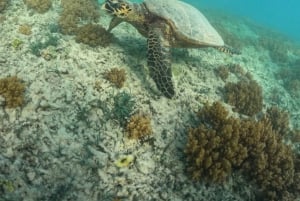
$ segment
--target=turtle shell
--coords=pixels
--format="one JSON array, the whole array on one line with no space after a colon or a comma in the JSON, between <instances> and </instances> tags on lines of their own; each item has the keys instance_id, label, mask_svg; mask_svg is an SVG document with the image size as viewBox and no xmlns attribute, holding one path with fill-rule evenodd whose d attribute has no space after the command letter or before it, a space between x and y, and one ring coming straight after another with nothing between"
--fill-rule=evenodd
<instances>
[{"instance_id":1,"label":"turtle shell","mask_svg":"<svg viewBox=\"0 0 300 201\"><path fill-rule=\"evenodd\" d=\"M224 41L218 33L212 26L201 12L192 6L184 2L177 0L145 0L144 3L150 13L166 20L172 27L176 34L184 43L202 46L224 46Z\"/></svg>"}]
</instances>

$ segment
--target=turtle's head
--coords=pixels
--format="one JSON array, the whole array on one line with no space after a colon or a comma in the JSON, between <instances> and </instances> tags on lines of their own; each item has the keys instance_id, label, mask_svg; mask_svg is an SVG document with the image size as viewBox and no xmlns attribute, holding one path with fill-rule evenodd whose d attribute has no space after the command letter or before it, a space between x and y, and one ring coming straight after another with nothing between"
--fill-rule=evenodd
<instances>
[{"instance_id":1,"label":"turtle's head","mask_svg":"<svg viewBox=\"0 0 300 201\"><path fill-rule=\"evenodd\" d=\"M126 18L132 11L132 3L126 1L120 0L106 0L104 4L102 5L102 9L107 11L110 14L120 18Z\"/></svg>"},{"instance_id":2,"label":"turtle's head","mask_svg":"<svg viewBox=\"0 0 300 201\"><path fill-rule=\"evenodd\" d=\"M137 22L142 21L143 14L142 12L139 4L128 2L130 1L122 0L106 0L104 4L103 4L101 8L106 11L113 16L121 19L124 21L133 22Z\"/></svg>"}]
</instances>

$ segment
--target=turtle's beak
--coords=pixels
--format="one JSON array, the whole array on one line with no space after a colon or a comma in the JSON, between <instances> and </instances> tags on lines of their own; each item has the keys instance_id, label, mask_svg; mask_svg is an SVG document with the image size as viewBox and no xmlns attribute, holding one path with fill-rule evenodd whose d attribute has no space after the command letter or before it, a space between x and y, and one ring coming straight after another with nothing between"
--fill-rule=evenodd
<instances>
[{"instance_id":1,"label":"turtle's beak","mask_svg":"<svg viewBox=\"0 0 300 201\"><path fill-rule=\"evenodd\" d=\"M101 7L101 9L105 10L110 14L114 15L121 18L126 18L128 15L132 10L131 5L128 3L124 1L120 0L106 0L104 4Z\"/></svg>"}]
</instances>

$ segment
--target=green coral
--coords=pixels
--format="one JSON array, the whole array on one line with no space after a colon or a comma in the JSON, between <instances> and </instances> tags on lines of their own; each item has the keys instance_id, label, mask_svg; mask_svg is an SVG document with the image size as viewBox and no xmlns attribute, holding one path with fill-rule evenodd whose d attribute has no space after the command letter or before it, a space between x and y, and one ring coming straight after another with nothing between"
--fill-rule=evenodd
<instances>
[{"instance_id":1,"label":"green coral","mask_svg":"<svg viewBox=\"0 0 300 201\"><path fill-rule=\"evenodd\" d=\"M135 103L135 102L132 96L126 92L120 92L113 98L114 100L114 106L112 110L113 117L117 120L118 120L121 126L125 126L126 123L129 118L133 112L134 111Z\"/></svg>"},{"instance_id":2,"label":"green coral","mask_svg":"<svg viewBox=\"0 0 300 201\"><path fill-rule=\"evenodd\" d=\"M29 48L32 54L34 54L36 56L41 56L41 52L44 48L45 49L50 46L56 47L59 43L59 38L51 34L48 34L46 40L44 41L38 40L34 42L29 45Z\"/></svg>"}]
</instances>

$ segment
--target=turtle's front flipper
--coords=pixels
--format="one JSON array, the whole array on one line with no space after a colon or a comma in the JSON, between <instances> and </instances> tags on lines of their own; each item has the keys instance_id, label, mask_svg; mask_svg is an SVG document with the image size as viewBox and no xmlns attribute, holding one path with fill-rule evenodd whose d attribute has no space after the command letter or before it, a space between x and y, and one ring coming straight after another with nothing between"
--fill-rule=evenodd
<instances>
[{"instance_id":1,"label":"turtle's front flipper","mask_svg":"<svg viewBox=\"0 0 300 201\"><path fill-rule=\"evenodd\" d=\"M170 52L170 44L165 32L159 27L152 27L148 35L148 64L150 75L155 82L158 89L168 98L172 98L175 94L174 88L172 80L171 62L170 57L171 57Z\"/></svg>"}]
</instances>

